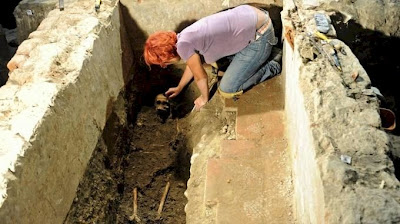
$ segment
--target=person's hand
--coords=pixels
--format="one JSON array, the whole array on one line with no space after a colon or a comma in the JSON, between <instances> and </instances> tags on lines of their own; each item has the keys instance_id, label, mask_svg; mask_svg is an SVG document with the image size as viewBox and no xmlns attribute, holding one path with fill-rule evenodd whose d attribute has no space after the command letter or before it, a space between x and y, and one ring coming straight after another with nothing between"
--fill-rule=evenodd
<instances>
[{"instance_id":1,"label":"person's hand","mask_svg":"<svg viewBox=\"0 0 400 224\"><path fill-rule=\"evenodd\" d=\"M169 88L165 93L165 94L169 100L170 99L176 97L181 91L182 90L179 86L177 87Z\"/></svg>"},{"instance_id":2,"label":"person's hand","mask_svg":"<svg viewBox=\"0 0 400 224\"><path fill-rule=\"evenodd\" d=\"M195 110L197 111L201 111L200 110L208 101L209 100L205 97L203 97L202 95L198 97L194 102L195 106Z\"/></svg>"}]
</instances>

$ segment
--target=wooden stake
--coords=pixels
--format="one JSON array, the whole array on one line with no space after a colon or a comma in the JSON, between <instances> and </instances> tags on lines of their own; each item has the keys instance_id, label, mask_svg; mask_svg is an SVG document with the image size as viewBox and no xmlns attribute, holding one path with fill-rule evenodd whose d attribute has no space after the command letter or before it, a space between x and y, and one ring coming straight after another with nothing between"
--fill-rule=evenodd
<instances>
[{"instance_id":1,"label":"wooden stake","mask_svg":"<svg viewBox=\"0 0 400 224\"><path fill-rule=\"evenodd\" d=\"M170 182L167 182L167 184L163 193L160 203L158 210L158 214L156 220L160 220L161 218L161 212L162 212L165 201L170 187Z\"/></svg>"}]
</instances>

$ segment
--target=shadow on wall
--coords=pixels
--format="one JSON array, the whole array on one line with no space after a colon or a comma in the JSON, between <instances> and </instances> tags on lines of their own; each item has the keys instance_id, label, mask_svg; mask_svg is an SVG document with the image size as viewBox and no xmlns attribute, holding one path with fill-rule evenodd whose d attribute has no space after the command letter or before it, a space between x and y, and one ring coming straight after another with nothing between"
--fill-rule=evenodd
<instances>
[{"instance_id":1,"label":"shadow on wall","mask_svg":"<svg viewBox=\"0 0 400 224\"><path fill-rule=\"evenodd\" d=\"M9 45L8 45L5 32L4 32L2 27L0 24L0 87L4 85L7 81L8 79L8 71L7 64L11 57L12 56L9 49Z\"/></svg>"},{"instance_id":2,"label":"shadow on wall","mask_svg":"<svg viewBox=\"0 0 400 224\"><path fill-rule=\"evenodd\" d=\"M133 52L133 62L134 66L138 65L139 64L144 64L144 61L142 56L142 52L143 46L147 37L144 31L140 28L136 22L130 15L129 10L126 6L121 3L120 4L120 16L123 22L126 29L126 33L129 41L130 42L128 46L123 46L125 47L129 47L131 48L131 52Z\"/></svg>"},{"instance_id":3,"label":"shadow on wall","mask_svg":"<svg viewBox=\"0 0 400 224\"><path fill-rule=\"evenodd\" d=\"M131 75L132 71L133 59L134 57L131 45L131 41L129 40L129 36L126 27L126 23L124 17L123 18L124 13L122 13L122 7L124 7L120 2L119 4L119 10L120 26L120 30L121 48L122 52L121 57L124 81L125 85L126 84L132 79Z\"/></svg>"},{"instance_id":4,"label":"shadow on wall","mask_svg":"<svg viewBox=\"0 0 400 224\"><path fill-rule=\"evenodd\" d=\"M1 3L0 12L0 87L4 85L8 79L8 70L6 66L7 63L10 59L12 55L11 54L8 49L8 45L3 32L1 28L14 29L16 28L16 23L15 18L13 14L15 8L21 0L6 0L8 1L4 1Z\"/></svg>"},{"instance_id":5,"label":"shadow on wall","mask_svg":"<svg viewBox=\"0 0 400 224\"><path fill-rule=\"evenodd\" d=\"M185 29L187 27L191 25L197 21L198 20L194 20L194 19L192 20L187 20L183 21L178 25L174 31L177 33L179 33Z\"/></svg>"},{"instance_id":6,"label":"shadow on wall","mask_svg":"<svg viewBox=\"0 0 400 224\"><path fill-rule=\"evenodd\" d=\"M21 0L9 0L5 1L2 1L0 9L0 23L3 27L8 29L12 29L16 28L16 23L15 18L13 14L13 12L15 8Z\"/></svg>"},{"instance_id":7,"label":"shadow on wall","mask_svg":"<svg viewBox=\"0 0 400 224\"><path fill-rule=\"evenodd\" d=\"M179 81L180 76L183 72L181 69L171 66L165 69L163 69L158 66L151 66L151 69L146 65L143 56L143 50L144 44L148 36L145 33L138 25L136 21L130 16L129 9L121 3L120 8L121 20L124 24L125 30L121 30L121 36L122 40L129 40L129 43L122 43L123 51L130 52L123 56L123 62L128 63L132 61L130 67L124 68L129 71L129 81L126 86L126 98L129 102L127 106L128 118L129 123L135 123L137 115L142 106L153 106L155 96L160 93L164 93L168 88L176 85ZM194 21L185 21L180 24L181 30ZM127 59L128 56L132 59Z\"/></svg>"}]
</instances>

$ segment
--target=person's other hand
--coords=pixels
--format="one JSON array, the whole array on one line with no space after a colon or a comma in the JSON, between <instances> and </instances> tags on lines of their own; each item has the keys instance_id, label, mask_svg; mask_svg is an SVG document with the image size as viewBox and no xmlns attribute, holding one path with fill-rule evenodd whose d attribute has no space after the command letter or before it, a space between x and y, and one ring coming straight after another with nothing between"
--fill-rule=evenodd
<instances>
[{"instance_id":1,"label":"person's other hand","mask_svg":"<svg viewBox=\"0 0 400 224\"><path fill-rule=\"evenodd\" d=\"M181 92L181 88L179 87L172 87L174 88L169 88L165 93L165 94L169 100L170 99L175 97Z\"/></svg>"},{"instance_id":2,"label":"person's other hand","mask_svg":"<svg viewBox=\"0 0 400 224\"><path fill-rule=\"evenodd\" d=\"M208 99L207 99L201 95L201 96L198 97L194 102L195 106L195 110L198 111L208 102Z\"/></svg>"}]
</instances>

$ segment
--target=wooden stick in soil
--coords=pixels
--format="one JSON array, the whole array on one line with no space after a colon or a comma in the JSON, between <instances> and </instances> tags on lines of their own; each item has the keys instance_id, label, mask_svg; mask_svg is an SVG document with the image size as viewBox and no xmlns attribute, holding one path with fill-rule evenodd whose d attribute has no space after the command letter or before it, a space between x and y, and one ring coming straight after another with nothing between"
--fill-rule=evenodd
<instances>
[{"instance_id":1,"label":"wooden stick in soil","mask_svg":"<svg viewBox=\"0 0 400 224\"><path fill-rule=\"evenodd\" d=\"M138 223L142 222L141 221L137 214L137 188L134 188L133 193L133 215L129 217L131 219L129 220L134 220Z\"/></svg>"},{"instance_id":2,"label":"wooden stick in soil","mask_svg":"<svg viewBox=\"0 0 400 224\"><path fill-rule=\"evenodd\" d=\"M170 182L167 182L167 184L163 193L160 203L158 210L158 214L156 220L160 220L161 218L161 212L162 212L165 201L170 187Z\"/></svg>"}]
</instances>

